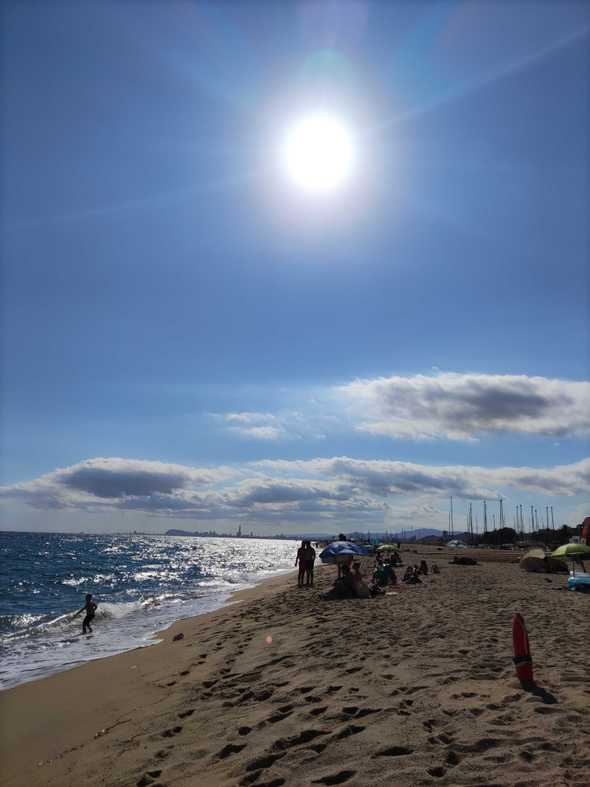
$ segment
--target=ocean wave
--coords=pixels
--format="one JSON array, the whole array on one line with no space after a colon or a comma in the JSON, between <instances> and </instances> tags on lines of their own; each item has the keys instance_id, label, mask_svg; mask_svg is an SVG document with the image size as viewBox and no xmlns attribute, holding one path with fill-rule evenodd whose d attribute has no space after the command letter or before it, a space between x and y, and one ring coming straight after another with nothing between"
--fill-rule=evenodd
<instances>
[{"instance_id":1,"label":"ocean wave","mask_svg":"<svg viewBox=\"0 0 590 787\"><path fill-rule=\"evenodd\" d=\"M85 585L105 583L112 581L116 578L116 574L97 574L92 576L85 576L77 578L73 577L61 580L61 584L72 587L77 587Z\"/></svg>"},{"instance_id":2,"label":"ocean wave","mask_svg":"<svg viewBox=\"0 0 590 787\"><path fill-rule=\"evenodd\" d=\"M5 602L0 623L0 644L3 662L0 674L0 686L5 687L58 671L70 665L153 643L153 634L176 621L226 604L231 591L254 584L263 577L293 564L293 545L285 542L208 538L186 541L157 536L87 536L12 534L0 538L7 555L3 567ZM80 637L84 613L74 616L83 604L85 591L92 592L98 604L93 638Z\"/></svg>"},{"instance_id":3,"label":"ocean wave","mask_svg":"<svg viewBox=\"0 0 590 787\"><path fill-rule=\"evenodd\" d=\"M79 629L84 613L77 614L77 609L49 619L45 616L28 614L11 616L1 616L0 621L4 629L12 629L0 636L0 643L6 645L17 640L21 640L27 637L37 637L41 635L66 634L70 631ZM123 619L131 615L144 612L167 603L177 603L183 601L182 597L174 594L160 594L131 601L117 602L99 602L95 615L95 622L105 622Z\"/></svg>"}]
</instances>

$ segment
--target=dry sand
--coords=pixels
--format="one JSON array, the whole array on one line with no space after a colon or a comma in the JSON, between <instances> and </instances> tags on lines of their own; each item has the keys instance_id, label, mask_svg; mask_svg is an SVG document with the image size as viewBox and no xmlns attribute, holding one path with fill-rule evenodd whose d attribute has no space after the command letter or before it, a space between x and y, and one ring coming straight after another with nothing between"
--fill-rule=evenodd
<instances>
[{"instance_id":1,"label":"dry sand","mask_svg":"<svg viewBox=\"0 0 590 787\"><path fill-rule=\"evenodd\" d=\"M487 562L475 567L450 566L439 551L440 576L429 575L422 584L376 600L323 601L319 595L333 581L333 568L320 569L315 589L296 589L294 576L276 578L241 596L239 602L222 610L175 624L163 635L164 643L88 664L55 676L3 692L0 696L2 782L5 787L47 785L54 787L224 785L432 785L590 785L590 685L587 666L590 640L590 596L563 591L565 577L527 574L511 563ZM539 691L524 691L516 680L511 658L511 619L514 611L522 612L527 622Z\"/></svg>"}]
</instances>

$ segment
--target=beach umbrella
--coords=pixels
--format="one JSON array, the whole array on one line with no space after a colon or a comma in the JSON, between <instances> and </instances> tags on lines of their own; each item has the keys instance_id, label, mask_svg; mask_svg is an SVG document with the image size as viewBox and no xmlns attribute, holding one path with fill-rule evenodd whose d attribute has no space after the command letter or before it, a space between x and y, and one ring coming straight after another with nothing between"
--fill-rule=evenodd
<instances>
[{"instance_id":1,"label":"beach umbrella","mask_svg":"<svg viewBox=\"0 0 590 787\"><path fill-rule=\"evenodd\" d=\"M552 552L552 557L565 558L572 560L579 559L590 559L590 546L579 543L570 543L562 545ZM574 577L575 575L575 566L574 568Z\"/></svg>"},{"instance_id":2,"label":"beach umbrella","mask_svg":"<svg viewBox=\"0 0 590 787\"><path fill-rule=\"evenodd\" d=\"M397 550L397 546L394 544L382 544L378 546L377 551L388 551Z\"/></svg>"},{"instance_id":3,"label":"beach umbrella","mask_svg":"<svg viewBox=\"0 0 590 787\"><path fill-rule=\"evenodd\" d=\"M560 546L551 553L552 557L564 557L574 559L574 558L589 559L590 557L590 546L579 543L569 543Z\"/></svg>"},{"instance_id":4,"label":"beach umbrella","mask_svg":"<svg viewBox=\"0 0 590 787\"><path fill-rule=\"evenodd\" d=\"M324 563L336 563L341 558L354 557L363 556L367 554L366 550L358 545L351 542L343 541L336 541L329 544L320 554L320 560Z\"/></svg>"}]
</instances>

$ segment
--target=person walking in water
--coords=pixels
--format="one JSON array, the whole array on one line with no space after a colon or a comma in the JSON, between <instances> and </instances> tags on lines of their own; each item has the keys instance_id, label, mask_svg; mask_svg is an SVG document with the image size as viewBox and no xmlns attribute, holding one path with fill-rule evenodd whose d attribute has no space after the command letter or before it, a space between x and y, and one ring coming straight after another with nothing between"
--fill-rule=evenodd
<instances>
[{"instance_id":1,"label":"person walking in water","mask_svg":"<svg viewBox=\"0 0 590 787\"><path fill-rule=\"evenodd\" d=\"M85 604L79 611L75 613L74 617L76 617L85 611L86 613L82 626L82 634L86 634L88 632L92 633L91 623L95 615L95 612L97 608L97 604L92 599L92 594L86 594Z\"/></svg>"}]
</instances>

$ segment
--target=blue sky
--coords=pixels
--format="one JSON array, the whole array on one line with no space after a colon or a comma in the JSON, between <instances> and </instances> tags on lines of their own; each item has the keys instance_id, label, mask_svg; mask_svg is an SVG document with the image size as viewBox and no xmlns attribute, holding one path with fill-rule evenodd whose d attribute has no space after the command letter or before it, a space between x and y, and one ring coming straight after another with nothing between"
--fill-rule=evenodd
<instances>
[{"instance_id":1,"label":"blue sky","mask_svg":"<svg viewBox=\"0 0 590 787\"><path fill-rule=\"evenodd\" d=\"M483 496L504 496L513 505L553 505L561 521L573 524L588 512L590 405L589 147L590 6L564 2L366 3L5 3L2 10L2 382L2 527L33 529L164 529L170 526L233 528L240 521L261 531L445 525L450 493L461 511ZM326 196L303 192L285 178L276 153L292 122L320 109L340 118L355 139L356 167L342 188Z\"/></svg>"}]
</instances>

